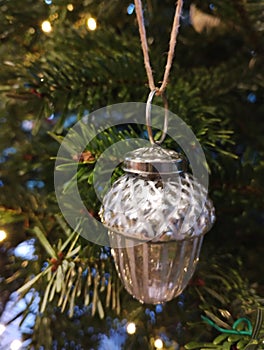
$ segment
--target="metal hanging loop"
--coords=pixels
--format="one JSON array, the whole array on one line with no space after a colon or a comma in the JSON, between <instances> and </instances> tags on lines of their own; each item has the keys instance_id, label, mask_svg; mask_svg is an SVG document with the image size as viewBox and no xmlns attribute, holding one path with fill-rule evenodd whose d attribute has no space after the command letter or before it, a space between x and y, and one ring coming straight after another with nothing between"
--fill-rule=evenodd
<instances>
[{"instance_id":1,"label":"metal hanging loop","mask_svg":"<svg viewBox=\"0 0 264 350\"><path fill-rule=\"evenodd\" d=\"M163 93L162 96L165 111L163 129L161 137L159 140L154 140L152 129L151 120L151 105L153 98L158 91L157 89L153 89L149 94L146 105L146 123L148 135L150 141L152 145L156 144L160 145L164 140L167 134L168 124L168 102L166 97Z\"/></svg>"}]
</instances>

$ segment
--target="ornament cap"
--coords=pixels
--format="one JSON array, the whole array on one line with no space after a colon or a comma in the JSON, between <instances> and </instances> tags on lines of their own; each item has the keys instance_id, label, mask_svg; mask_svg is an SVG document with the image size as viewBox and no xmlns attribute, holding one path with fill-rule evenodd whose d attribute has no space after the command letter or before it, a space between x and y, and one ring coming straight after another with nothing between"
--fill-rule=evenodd
<instances>
[{"instance_id":1,"label":"ornament cap","mask_svg":"<svg viewBox=\"0 0 264 350\"><path fill-rule=\"evenodd\" d=\"M123 165L123 170L129 173L135 173L144 176L154 175L155 176L175 174L178 174L186 171L187 165L186 159L183 155L172 150L164 149L157 145L152 145L154 146L140 148L128 153L125 158Z\"/></svg>"}]
</instances>

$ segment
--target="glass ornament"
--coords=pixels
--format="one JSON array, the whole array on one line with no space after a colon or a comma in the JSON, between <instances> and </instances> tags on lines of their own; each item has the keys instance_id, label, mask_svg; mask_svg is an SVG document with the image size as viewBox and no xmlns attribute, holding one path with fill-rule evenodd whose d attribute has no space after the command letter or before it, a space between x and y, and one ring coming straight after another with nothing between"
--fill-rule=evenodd
<instances>
[{"instance_id":1,"label":"glass ornament","mask_svg":"<svg viewBox=\"0 0 264 350\"><path fill-rule=\"evenodd\" d=\"M138 300L145 303L156 304L168 301L179 295L187 285L191 278L198 262L204 235L212 226L215 220L214 208L205 188L195 180L193 176L186 172L186 162L184 157L175 151L163 149L157 145L141 148L127 154L123 166L126 173L115 182L104 198L100 212L101 220L108 230L112 252L118 274L126 290Z\"/></svg>"},{"instance_id":2,"label":"glass ornament","mask_svg":"<svg viewBox=\"0 0 264 350\"><path fill-rule=\"evenodd\" d=\"M151 146L137 149L127 154L123 164L125 174L115 181L104 197L100 212L101 221L108 231L112 254L118 274L125 288L131 295L142 303L159 304L170 300L181 294L193 275L197 265L204 236L211 228L215 220L215 212L212 201L207 197L207 189L191 174L187 172L187 162L183 155L172 150L163 149L159 146L166 137L168 122L168 105L166 97L162 95L165 108L165 114L163 130L159 141L154 140L151 124L151 102L157 90L152 90L149 95L146 106L146 125Z\"/></svg>"}]
</instances>

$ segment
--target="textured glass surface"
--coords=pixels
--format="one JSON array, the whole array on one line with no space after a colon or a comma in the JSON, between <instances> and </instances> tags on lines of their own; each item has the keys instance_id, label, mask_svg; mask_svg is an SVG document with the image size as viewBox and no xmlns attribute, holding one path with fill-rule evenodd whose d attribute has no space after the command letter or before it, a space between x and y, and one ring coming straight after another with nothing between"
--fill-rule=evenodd
<instances>
[{"instance_id":1,"label":"textured glass surface","mask_svg":"<svg viewBox=\"0 0 264 350\"><path fill-rule=\"evenodd\" d=\"M199 259L199 255L203 239L203 235L186 240L165 242L160 243L154 242L149 242L126 248L113 248L112 252L115 262L116 268L126 290L138 300L145 303L156 304L168 301L179 295L187 285L194 272ZM113 232L109 232L110 238L116 240L123 240L123 237ZM129 242L126 243L129 246Z\"/></svg>"},{"instance_id":2,"label":"textured glass surface","mask_svg":"<svg viewBox=\"0 0 264 350\"><path fill-rule=\"evenodd\" d=\"M200 235L206 233L211 227L215 219L214 208L210 199L207 198L206 189L196 182L190 174L186 173L180 176L173 177L167 180L154 179L154 180L130 174L126 174L118 179L113 185L109 192L105 195L100 213L103 224L111 230L121 233L127 237L133 237L140 240L149 240L156 239L169 240L173 239L178 240Z\"/></svg>"},{"instance_id":3,"label":"textured glass surface","mask_svg":"<svg viewBox=\"0 0 264 350\"><path fill-rule=\"evenodd\" d=\"M108 229L112 252L120 279L128 292L141 302L153 304L157 304L171 300L182 292L190 280L196 268L204 235L212 226L215 220L215 214L213 204L207 196L207 190L188 173L172 174L167 177L154 176L151 172L148 176L127 173L118 179L107 193L104 198L100 213L102 222ZM138 154L141 164L144 155ZM137 157L131 160L136 163ZM146 160L151 157L147 153Z\"/></svg>"}]
</instances>

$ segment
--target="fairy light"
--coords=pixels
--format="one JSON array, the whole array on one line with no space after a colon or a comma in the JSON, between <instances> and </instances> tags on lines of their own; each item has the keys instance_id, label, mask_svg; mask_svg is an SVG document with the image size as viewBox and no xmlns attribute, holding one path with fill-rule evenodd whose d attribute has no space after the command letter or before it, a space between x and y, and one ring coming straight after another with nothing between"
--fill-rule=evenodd
<instances>
[{"instance_id":1,"label":"fairy light","mask_svg":"<svg viewBox=\"0 0 264 350\"><path fill-rule=\"evenodd\" d=\"M0 230L0 242L4 241L6 239L7 235L7 234L4 230Z\"/></svg>"},{"instance_id":2,"label":"fairy light","mask_svg":"<svg viewBox=\"0 0 264 350\"><path fill-rule=\"evenodd\" d=\"M16 340L13 341L10 346L10 350L18 350L22 347L22 343L21 341L16 339Z\"/></svg>"},{"instance_id":3,"label":"fairy light","mask_svg":"<svg viewBox=\"0 0 264 350\"><path fill-rule=\"evenodd\" d=\"M47 20L46 20L42 22L41 27L43 32L46 33L50 33L52 31L52 27L50 22Z\"/></svg>"},{"instance_id":4,"label":"fairy light","mask_svg":"<svg viewBox=\"0 0 264 350\"><path fill-rule=\"evenodd\" d=\"M7 327L3 324L0 324L0 335L1 335L5 332L6 328Z\"/></svg>"},{"instance_id":5,"label":"fairy light","mask_svg":"<svg viewBox=\"0 0 264 350\"><path fill-rule=\"evenodd\" d=\"M29 33L29 34L33 35L35 33L35 29L32 27L30 27L28 31Z\"/></svg>"},{"instance_id":6,"label":"fairy light","mask_svg":"<svg viewBox=\"0 0 264 350\"><path fill-rule=\"evenodd\" d=\"M163 349L163 341L159 338L158 338L154 341L154 345L156 349Z\"/></svg>"},{"instance_id":7,"label":"fairy light","mask_svg":"<svg viewBox=\"0 0 264 350\"><path fill-rule=\"evenodd\" d=\"M75 9L74 8L73 4L68 4L67 6L67 10L71 12Z\"/></svg>"},{"instance_id":8,"label":"fairy light","mask_svg":"<svg viewBox=\"0 0 264 350\"><path fill-rule=\"evenodd\" d=\"M136 326L135 323L131 322L129 324L128 322L126 329L128 334L132 335L135 334L136 330Z\"/></svg>"},{"instance_id":9,"label":"fairy light","mask_svg":"<svg viewBox=\"0 0 264 350\"><path fill-rule=\"evenodd\" d=\"M87 27L89 30L94 31L97 27L97 23L95 18L91 17L87 19Z\"/></svg>"}]
</instances>

